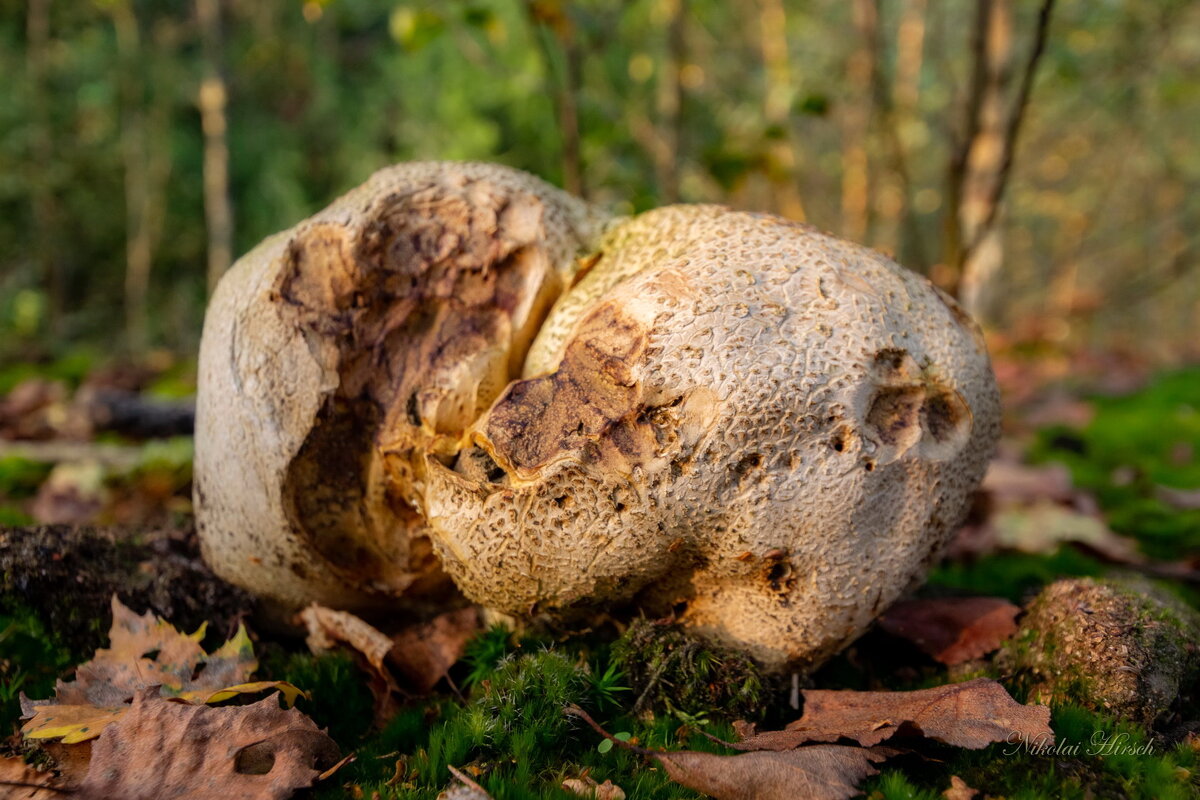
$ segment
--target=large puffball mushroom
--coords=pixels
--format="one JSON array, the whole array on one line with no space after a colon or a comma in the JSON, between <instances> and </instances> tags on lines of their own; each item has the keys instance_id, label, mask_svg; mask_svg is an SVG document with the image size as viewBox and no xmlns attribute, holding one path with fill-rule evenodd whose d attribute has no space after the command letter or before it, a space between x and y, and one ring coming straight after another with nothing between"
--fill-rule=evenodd
<instances>
[{"instance_id":1,"label":"large puffball mushroom","mask_svg":"<svg viewBox=\"0 0 1200 800\"><path fill-rule=\"evenodd\" d=\"M314 601L342 608L397 607L435 600L453 582L472 599L507 614L570 617L623 606L673 614L700 633L746 650L769 667L811 668L853 638L918 577L962 518L998 435L999 411L993 376L978 330L951 299L882 255L785 220L713 206L673 206L617 222L529 176L486 164L414 164L384 170L321 213L254 249L223 279L207 313L201 350L196 449L196 511L205 557L222 576L289 606Z\"/></svg>"},{"instance_id":2,"label":"large puffball mushroom","mask_svg":"<svg viewBox=\"0 0 1200 800\"><path fill-rule=\"evenodd\" d=\"M399 465L408 449L424 452L440 437L457 438L520 372L526 351L550 307L572 280L579 251L590 248L605 218L583 203L527 174L491 164L414 163L382 170L320 213L251 250L223 278L207 311L200 353L194 492L198 527L205 558L221 576L287 606L315 601L343 608L387 607L437 596L448 587L419 514L417 478ZM392 469L386 471L379 444L388 442Z\"/></svg>"},{"instance_id":3,"label":"large puffball mushroom","mask_svg":"<svg viewBox=\"0 0 1200 800\"><path fill-rule=\"evenodd\" d=\"M745 649L768 666L813 667L859 634L922 573L962 519L999 435L999 402L990 364L979 331L952 299L879 253L775 217L710 206L674 206L643 214L611 228L572 288L558 301L526 357L524 378L509 385L454 446L427 451L419 465L406 441L382 445L390 470L401 476L423 470L421 503L441 564L471 599L514 614L561 614L628 603L670 612L702 634Z\"/></svg>"}]
</instances>

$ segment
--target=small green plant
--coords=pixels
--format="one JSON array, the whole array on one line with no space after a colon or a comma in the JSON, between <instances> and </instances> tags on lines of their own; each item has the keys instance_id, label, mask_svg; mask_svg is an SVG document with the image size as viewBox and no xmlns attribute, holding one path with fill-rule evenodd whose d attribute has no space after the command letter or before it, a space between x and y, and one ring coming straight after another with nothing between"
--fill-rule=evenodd
<instances>
[{"instance_id":1,"label":"small green plant","mask_svg":"<svg viewBox=\"0 0 1200 800\"><path fill-rule=\"evenodd\" d=\"M469 671L463 683L469 688L478 684L491 674L503 658L520 646L515 642L513 632L502 625L497 624L480 633L468 643L463 660L469 666Z\"/></svg>"},{"instance_id":2,"label":"small green plant","mask_svg":"<svg viewBox=\"0 0 1200 800\"><path fill-rule=\"evenodd\" d=\"M614 745L613 741L609 739L602 739L597 746L598 753L607 753L613 749ZM633 735L627 731L623 731L613 734L614 738L623 742L629 742Z\"/></svg>"},{"instance_id":3,"label":"small green plant","mask_svg":"<svg viewBox=\"0 0 1200 800\"><path fill-rule=\"evenodd\" d=\"M588 678L590 683L592 696L595 700L598 708L604 710L621 708L622 694L631 691L630 687L622 685L626 680L620 666L611 660L603 672L595 671L589 671Z\"/></svg>"}]
</instances>

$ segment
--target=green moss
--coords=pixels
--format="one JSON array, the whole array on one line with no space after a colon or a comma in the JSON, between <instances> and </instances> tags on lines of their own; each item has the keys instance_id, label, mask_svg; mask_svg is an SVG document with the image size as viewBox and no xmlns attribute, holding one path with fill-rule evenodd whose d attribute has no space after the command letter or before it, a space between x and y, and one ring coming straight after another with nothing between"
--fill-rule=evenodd
<instances>
[{"instance_id":1,"label":"green moss","mask_svg":"<svg viewBox=\"0 0 1200 800\"><path fill-rule=\"evenodd\" d=\"M35 461L17 456L0 457L0 498L19 499L32 497L49 474L53 467L52 463Z\"/></svg>"},{"instance_id":2,"label":"green moss","mask_svg":"<svg viewBox=\"0 0 1200 800\"><path fill-rule=\"evenodd\" d=\"M19 696L22 691L33 698L48 697L53 693L55 681L79 659L52 631L48 631L34 611L17 603L10 603L0 615L0 739L17 727L20 715Z\"/></svg>"},{"instance_id":3,"label":"green moss","mask_svg":"<svg viewBox=\"0 0 1200 800\"><path fill-rule=\"evenodd\" d=\"M33 378L63 381L71 388L75 388L93 371L100 361L96 353L87 348L77 347L52 360L41 363L24 360L0 366L0 395L6 394L23 381Z\"/></svg>"},{"instance_id":4,"label":"green moss","mask_svg":"<svg viewBox=\"0 0 1200 800\"><path fill-rule=\"evenodd\" d=\"M626 674L633 689L633 711L661 710L687 721L699 721L711 717L729 719L759 719L763 715L770 693L766 678L752 660L743 654L708 643L686 632L679 626L638 618L612 647L613 660Z\"/></svg>"},{"instance_id":5,"label":"green moss","mask_svg":"<svg viewBox=\"0 0 1200 800\"><path fill-rule=\"evenodd\" d=\"M313 718L318 725L327 729L332 737L344 748L352 748L371 732L374 716L372 695L366 684L362 673L348 653L340 651L327 653L316 656L306 653L285 653L277 649L269 649L260 656L259 678L289 681L308 693L309 699L302 698L297 701L298 707Z\"/></svg>"},{"instance_id":6,"label":"green moss","mask_svg":"<svg viewBox=\"0 0 1200 800\"><path fill-rule=\"evenodd\" d=\"M1098 576L1105 572L1104 565L1072 548L1064 546L1047 555L1010 552L992 554L973 561L943 563L931 571L927 581L929 585L984 595L1001 596L1019 604L1040 587L1064 576Z\"/></svg>"},{"instance_id":7,"label":"green moss","mask_svg":"<svg viewBox=\"0 0 1200 800\"><path fill-rule=\"evenodd\" d=\"M652 800L692 800L700 796L669 781L661 771L650 768L641 757L619 749L601 754L597 746L603 739L579 721L562 713L568 703L590 708L612 732L628 731L638 743L649 747L680 748L686 729L672 716L632 718L617 710L611 718L601 714L621 675L596 642L572 641L553 649L518 642L507 631L492 630L479 636L469 648L474 688L465 703L438 697L402 711L385 729L358 744L358 760L341 772L335 784L321 788L318 797L343 797L348 787L358 786L366 797L377 791L383 799L433 797L450 782L449 765L478 771L476 778L497 800L574 797L560 788L563 780L585 771L600 782L610 778L630 796ZM720 746L695 735L685 745L717 752ZM727 725L707 725L704 730L726 739L733 735ZM402 762L400 778L387 785L397 773L397 760Z\"/></svg>"},{"instance_id":8,"label":"green moss","mask_svg":"<svg viewBox=\"0 0 1200 800\"><path fill-rule=\"evenodd\" d=\"M1069 466L1076 484L1095 494L1113 530L1137 538L1146 554L1162 559L1178 559L1200 548L1200 509L1175 509L1162 499L1160 487L1188 490L1200 488L1200 367L1160 375L1143 390L1123 397L1093 397L1096 414L1084 429L1057 427L1041 431L1030 455L1036 461L1059 461Z\"/></svg>"},{"instance_id":9,"label":"green moss","mask_svg":"<svg viewBox=\"0 0 1200 800\"><path fill-rule=\"evenodd\" d=\"M917 786L901 771L893 769L885 769L878 776L864 784L864 792L872 800L939 800L941 795L934 790Z\"/></svg>"}]
</instances>

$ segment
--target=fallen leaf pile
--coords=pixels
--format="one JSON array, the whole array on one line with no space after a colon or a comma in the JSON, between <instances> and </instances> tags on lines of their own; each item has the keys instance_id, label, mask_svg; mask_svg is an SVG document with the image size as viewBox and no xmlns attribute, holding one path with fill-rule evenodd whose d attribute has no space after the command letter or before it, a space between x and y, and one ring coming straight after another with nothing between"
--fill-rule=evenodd
<instances>
[{"instance_id":1,"label":"fallen leaf pile","mask_svg":"<svg viewBox=\"0 0 1200 800\"><path fill-rule=\"evenodd\" d=\"M1095 498L1074 486L1069 470L1061 463L1035 467L1021 462L1019 454L1002 450L990 464L980 489L987 511L984 520L963 526L949 546L947 553L951 560L969 559L1004 550L1036 554L1051 553L1064 544L1075 545L1113 563L1137 565L1145 562L1134 541L1113 532L1104 521Z\"/></svg>"},{"instance_id":2,"label":"fallen leaf pile","mask_svg":"<svg viewBox=\"0 0 1200 800\"><path fill-rule=\"evenodd\" d=\"M756 732L752 725L741 725L742 741L721 743L742 753L731 756L694 751L662 751L639 748L610 736L581 709L571 707L567 713L581 717L614 744L639 753L659 763L675 782L720 800L796 800L803 797L818 800L843 800L857 794L860 781L879 772L875 765L904 752L891 745L920 743L923 739L975 750L996 743L1019 741L1053 743L1049 707L1019 705L996 680L980 679L909 692L804 691L804 710L801 718L780 731Z\"/></svg>"},{"instance_id":3,"label":"fallen leaf pile","mask_svg":"<svg viewBox=\"0 0 1200 800\"><path fill-rule=\"evenodd\" d=\"M205 627L188 636L179 632L173 626L149 613L136 615L114 596L112 603L113 621L110 631L110 648L98 650L92 659L76 668L76 679L71 682L58 681L53 699L31 700L21 695L23 716L29 718L21 732L29 739L61 738L66 745L98 737L107 725L119 719L140 690L156 686L161 695L192 703L216 703L238 695L274 689L280 691L290 706L301 693L296 687L281 681L248 682L257 665L246 629L240 626L235 636L210 655L199 644L205 633Z\"/></svg>"},{"instance_id":4,"label":"fallen leaf pile","mask_svg":"<svg viewBox=\"0 0 1200 800\"><path fill-rule=\"evenodd\" d=\"M911 641L927 654L944 665L952 666L980 658L996 649L1017 631L1016 617L1020 611L1019 607L1001 598L981 597L921 599L896 603L878 621L879 626L888 633Z\"/></svg>"},{"instance_id":5,"label":"fallen leaf pile","mask_svg":"<svg viewBox=\"0 0 1200 800\"><path fill-rule=\"evenodd\" d=\"M205 628L187 636L152 614L137 615L114 597L110 647L98 650L93 659L77 667L74 682L58 682L53 699L32 701L21 695L25 738L49 741L63 777L55 783L43 777L33 782L41 786L30 798L71 795L79 800L177 798L185 800L217 797L241 800L280 800L330 774L339 764L338 746L300 710L280 708L280 694L289 707L302 692L284 681L249 681L258 664L244 627L218 650L207 654L200 644ZM271 689L275 693L251 705L215 707L209 704ZM16 765L4 764L5 774L16 774ZM1 779L30 783L29 777Z\"/></svg>"}]
</instances>

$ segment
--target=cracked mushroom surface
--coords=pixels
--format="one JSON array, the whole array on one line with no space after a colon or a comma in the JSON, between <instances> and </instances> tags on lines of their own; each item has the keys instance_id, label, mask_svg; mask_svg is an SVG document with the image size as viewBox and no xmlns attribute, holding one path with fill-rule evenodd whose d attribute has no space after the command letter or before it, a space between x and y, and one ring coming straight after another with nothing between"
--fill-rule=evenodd
<instances>
[{"instance_id":1,"label":"cracked mushroom surface","mask_svg":"<svg viewBox=\"0 0 1200 800\"><path fill-rule=\"evenodd\" d=\"M699 632L748 651L769 667L811 668L859 634L920 575L963 517L999 433L999 400L982 338L966 314L927 281L873 251L782 219L714 206L671 206L616 223L527 175L487 165L418 164L386 170L318 215L248 254L222 283L208 313L202 348L197 433L197 515L207 558L223 576L287 603L319 602L346 608L434 596L448 576L471 599L511 614L568 616L627 606L676 615Z\"/></svg>"},{"instance_id":2,"label":"cracked mushroom surface","mask_svg":"<svg viewBox=\"0 0 1200 800\"><path fill-rule=\"evenodd\" d=\"M415 448L423 451L440 437L460 434L521 371L524 355L548 311L578 269L576 254L591 244L606 219L594 209L528 174L497 165L426 162L386 168L300 225L268 239L239 260L217 287L206 315L199 362L194 490L198 529L205 558L224 578L288 606L314 601L343 608L362 609L443 596L450 585L438 563L419 512L413 474L385 470L378 443L388 441L394 455Z\"/></svg>"}]
</instances>

